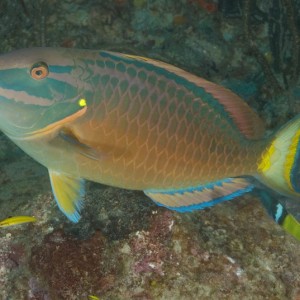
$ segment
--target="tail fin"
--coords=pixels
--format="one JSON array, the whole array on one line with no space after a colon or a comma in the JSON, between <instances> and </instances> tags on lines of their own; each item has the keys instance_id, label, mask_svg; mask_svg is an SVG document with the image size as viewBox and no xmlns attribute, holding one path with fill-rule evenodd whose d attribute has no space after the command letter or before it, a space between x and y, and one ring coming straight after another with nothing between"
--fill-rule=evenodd
<instances>
[{"instance_id":1,"label":"tail fin","mask_svg":"<svg viewBox=\"0 0 300 300\"><path fill-rule=\"evenodd\" d=\"M275 194L274 192L269 191L265 190L259 190L258 193L260 199L263 205L266 209L268 213L274 220L278 224L287 232L293 236L300 241L300 224L298 220L290 213L289 213L284 204L284 203L279 200L281 196Z\"/></svg>"},{"instance_id":2,"label":"tail fin","mask_svg":"<svg viewBox=\"0 0 300 300\"><path fill-rule=\"evenodd\" d=\"M295 198L299 198L299 204L300 202L300 114L284 126L272 137L269 145L262 155L258 164L258 169L259 179L265 184L271 188L284 195Z\"/></svg>"}]
</instances>

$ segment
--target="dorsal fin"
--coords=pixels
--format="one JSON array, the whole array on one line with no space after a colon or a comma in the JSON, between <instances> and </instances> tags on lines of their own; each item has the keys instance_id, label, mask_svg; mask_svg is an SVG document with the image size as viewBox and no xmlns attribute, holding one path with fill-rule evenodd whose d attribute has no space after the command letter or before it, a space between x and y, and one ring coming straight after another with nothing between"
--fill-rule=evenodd
<instances>
[{"instance_id":1,"label":"dorsal fin","mask_svg":"<svg viewBox=\"0 0 300 300\"><path fill-rule=\"evenodd\" d=\"M223 105L224 109L229 115L233 120L241 132L246 138L251 139L257 139L261 138L264 134L265 130L264 124L256 112L249 107L248 104L237 95L228 89L206 80L195 75L189 73L181 69L169 64L156 60L143 57L118 53L111 53L114 55L118 55L128 59L133 59L145 63L153 65L166 70L185 79L190 82L204 89L207 93L211 94L214 98L218 100L221 105Z\"/></svg>"}]
</instances>

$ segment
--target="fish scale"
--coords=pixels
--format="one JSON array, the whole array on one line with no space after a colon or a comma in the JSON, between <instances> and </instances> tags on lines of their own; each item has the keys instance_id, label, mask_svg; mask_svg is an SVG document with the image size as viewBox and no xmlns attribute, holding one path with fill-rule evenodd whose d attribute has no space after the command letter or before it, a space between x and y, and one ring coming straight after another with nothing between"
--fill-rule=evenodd
<instances>
[{"instance_id":1,"label":"fish scale","mask_svg":"<svg viewBox=\"0 0 300 300\"><path fill-rule=\"evenodd\" d=\"M121 160L119 172L128 172L127 165L136 166L128 173L132 175L134 188L142 189L152 187L165 187L178 186L182 184L194 185L199 183L199 175L204 183L213 179L239 175L246 169L248 174L256 167L257 153L263 149L264 145L257 151L253 153L252 149L244 138L241 136L235 152L244 155L248 151L252 151L253 161L249 160L249 166L241 165L241 170L236 170L237 158L236 156L233 164L218 168L220 161L215 153L214 149L201 147L201 143L205 143L206 139L202 137L199 128L202 124L205 130L207 126L212 127L211 131L216 132L216 127L223 128L229 128L228 122L218 120L220 124L215 123L213 107L205 118L199 118L201 105L206 106L202 103L193 106L191 102L192 97L191 92L177 87L180 92L180 99L170 97L166 90L166 79L160 74L152 73L148 77L146 71L133 72L137 77L132 76L132 82L140 84L132 94L132 85L126 81L126 68L124 63L121 71L116 69L117 63L110 60L104 64L112 74L100 88L106 98L99 101L107 101L106 110L106 117L109 121L104 121L103 127L105 139L118 142L125 133L129 145L127 151L136 154L130 159L134 159L133 165L127 156L125 159L119 157L116 161ZM221 137L215 136L209 146L216 145L218 140L220 151L224 158L228 155L226 145L235 142L230 140L230 134L224 137L224 144L219 144L223 139L224 131ZM180 169L182 165L181 156L190 167L188 178L185 173L183 178L179 178L175 181L173 169ZM156 158L163 152L167 154L163 156L166 160L165 168L158 167L155 163ZM188 149L183 156L177 154L177 141L185 140L184 148ZM185 115L182 114L183 109L177 109L177 101L185 102L185 97L189 97ZM112 84L116 77L119 76L120 87L117 93L111 94ZM155 91L147 94L150 99L134 96L142 90ZM166 101L160 106L156 96L159 92ZM160 146L157 139L157 132L161 133L158 138L167 141L167 145ZM155 121L153 116L159 116L155 111L157 107L161 108L158 122ZM208 170L216 170L220 175L213 172L209 174ZM207 133L208 137L207 145L211 139ZM210 164L205 168L207 160ZM110 172L118 172L117 168ZM214 167L213 161L218 162ZM127 180L130 180L127 173ZM158 86L153 85L158 82ZM114 133L109 136L109 132ZM185 134L186 130L190 133ZM131 100L132 104L128 105ZM196 110L195 114L192 109Z\"/></svg>"},{"instance_id":2,"label":"fish scale","mask_svg":"<svg viewBox=\"0 0 300 300\"><path fill-rule=\"evenodd\" d=\"M300 188L298 170L300 147L300 116L296 117L268 138L263 138L265 131L260 118L243 100L227 89L168 64L147 58L105 51L53 48L36 48L17 51L0 56L0 129L21 148L48 169L54 197L61 211L73 222L78 222L85 192L85 179L122 188L141 190L159 205L182 212L205 208L236 197L252 190L257 180L285 196L298 201ZM276 222L298 239L299 223L275 197L268 197L268 193L262 193L262 202Z\"/></svg>"}]
</instances>

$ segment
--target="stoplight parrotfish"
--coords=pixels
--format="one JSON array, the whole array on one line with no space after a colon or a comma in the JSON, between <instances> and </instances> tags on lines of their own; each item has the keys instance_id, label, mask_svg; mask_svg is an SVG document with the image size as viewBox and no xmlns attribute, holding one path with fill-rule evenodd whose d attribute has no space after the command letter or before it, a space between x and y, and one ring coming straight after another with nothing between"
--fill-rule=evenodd
<instances>
[{"instance_id":1,"label":"stoplight parrotfish","mask_svg":"<svg viewBox=\"0 0 300 300\"><path fill-rule=\"evenodd\" d=\"M11 52L0 57L0 129L14 142L28 154L48 168L53 192L60 209L72 222L78 222L85 192L84 181L89 180L127 189L141 190L159 205L181 212L205 208L251 191L254 187L252 177L281 194L299 201L300 116L296 117L270 137L264 138L264 126L258 116L246 103L230 90L168 64L147 58L105 51L52 48L34 48ZM277 223L299 239L299 223L276 199L262 201Z\"/></svg>"}]
</instances>

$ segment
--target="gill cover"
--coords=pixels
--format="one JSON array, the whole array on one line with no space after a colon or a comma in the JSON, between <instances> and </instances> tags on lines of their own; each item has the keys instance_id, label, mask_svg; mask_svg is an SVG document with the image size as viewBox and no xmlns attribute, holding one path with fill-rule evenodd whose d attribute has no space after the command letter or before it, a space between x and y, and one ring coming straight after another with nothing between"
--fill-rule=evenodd
<instances>
[{"instance_id":1,"label":"gill cover","mask_svg":"<svg viewBox=\"0 0 300 300\"><path fill-rule=\"evenodd\" d=\"M89 84L81 79L83 72L80 65L81 54L70 49L54 48L33 48L27 49L19 50L6 54L0 56L0 130L12 138L27 135L34 131L38 131L56 122L76 113L86 106L91 95Z\"/></svg>"}]
</instances>

